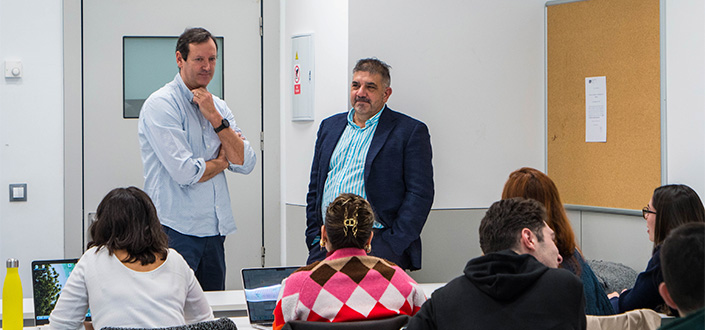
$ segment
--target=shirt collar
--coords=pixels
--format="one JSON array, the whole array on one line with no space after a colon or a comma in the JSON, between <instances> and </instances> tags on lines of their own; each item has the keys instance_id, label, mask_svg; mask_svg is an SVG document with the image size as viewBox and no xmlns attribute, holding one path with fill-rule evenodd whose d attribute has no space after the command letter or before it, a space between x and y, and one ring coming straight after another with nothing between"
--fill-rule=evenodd
<instances>
[{"instance_id":1,"label":"shirt collar","mask_svg":"<svg viewBox=\"0 0 705 330\"><path fill-rule=\"evenodd\" d=\"M341 248L334 251L328 254L326 258L330 260L335 259L356 256L367 256L367 253L362 249L352 247L350 248Z\"/></svg>"},{"instance_id":2,"label":"shirt collar","mask_svg":"<svg viewBox=\"0 0 705 330\"><path fill-rule=\"evenodd\" d=\"M355 123L353 119L354 117L354 113L355 109L351 108L348 114L347 118L349 125L351 125L356 128L362 129L363 130L371 126L372 126L376 125L379 121L380 116L387 106L386 107L386 103L381 110L376 114L365 122L365 127L361 128Z\"/></svg>"}]
</instances>

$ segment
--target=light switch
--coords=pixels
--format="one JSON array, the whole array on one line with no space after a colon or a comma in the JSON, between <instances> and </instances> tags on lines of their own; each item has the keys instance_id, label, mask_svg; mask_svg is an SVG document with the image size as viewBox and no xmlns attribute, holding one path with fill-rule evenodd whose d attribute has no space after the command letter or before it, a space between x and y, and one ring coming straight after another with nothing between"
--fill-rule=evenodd
<instances>
[{"instance_id":1,"label":"light switch","mask_svg":"<svg viewBox=\"0 0 705 330\"><path fill-rule=\"evenodd\" d=\"M22 62L20 61L5 61L5 77L8 78L21 78L23 73L22 66Z\"/></svg>"},{"instance_id":2,"label":"light switch","mask_svg":"<svg viewBox=\"0 0 705 330\"><path fill-rule=\"evenodd\" d=\"M9 187L10 198L10 202L27 201L27 185L28 184L25 183L21 184L10 184Z\"/></svg>"}]
</instances>

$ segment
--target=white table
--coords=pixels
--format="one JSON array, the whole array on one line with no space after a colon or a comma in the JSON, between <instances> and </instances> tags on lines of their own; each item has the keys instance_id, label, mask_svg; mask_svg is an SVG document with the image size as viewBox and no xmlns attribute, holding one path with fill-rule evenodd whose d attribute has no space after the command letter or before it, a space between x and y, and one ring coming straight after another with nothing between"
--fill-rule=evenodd
<instances>
[{"instance_id":1,"label":"white table","mask_svg":"<svg viewBox=\"0 0 705 330\"><path fill-rule=\"evenodd\" d=\"M226 290L224 291L208 291L204 292L207 299L213 311L216 318L221 317L229 317L246 316L247 307L244 292L243 290Z\"/></svg>"},{"instance_id":2,"label":"white table","mask_svg":"<svg viewBox=\"0 0 705 330\"><path fill-rule=\"evenodd\" d=\"M427 298L430 298L432 293L437 289L441 287L446 285L446 283L420 283L419 285L423 290Z\"/></svg>"},{"instance_id":3,"label":"white table","mask_svg":"<svg viewBox=\"0 0 705 330\"><path fill-rule=\"evenodd\" d=\"M223 291L206 291L205 295L214 312L217 317L230 317L234 320L241 318L238 316L246 316L246 302L243 290L227 290ZM26 320L34 320L34 304L32 298L23 298L23 318ZM424 291L427 297L430 297L432 292L446 283L424 283L419 285ZM0 320L2 317L2 300L0 300ZM250 323L246 322L248 327ZM247 321L246 317L243 318ZM238 328L240 327L238 323Z\"/></svg>"},{"instance_id":4,"label":"white table","mask_svg":"<svg viewBox=\"0 0 705 330\"><path fill-rule=\"evenodd\" d=\"M33 299L31 298L24 298L23 301L23 319L27 320L28 319L33 320L34 318L34 306ZM0 321L2 318L2 299L0 299Z\"/></svg>"},{"instance_id":5,"label":"white table","mask_svg":"<svg viewBox=\"0 0 705 330\"><path fill-rule=\"evenodd\" d=\"M247 317L233 317L229 318L236 324L238 330L249 330L253 329L249 322L249 318ZM43 330L48 329L48 326L44 325L46 326L27 326L23 327L23 330ZM84 330L83 326L81 326L80 330ZM1 327L0 330L2 329Z\"/></svg>"},{"instance_id":6,"label":"white table","mask_svg":"<svg viewBox=\"0 0 705 330\"><path fill-rule=\"evenodd\" d=\"M254 329L249 322L249 318L245 316L241 317L233 317L229 318L236 324L238 330L248 329Z\"/></svg>"},{"instance_id":7,"label":"white table","mask_svg":"<svg viewBox=\"0 0 705 330\"><path fill-rule=\"evenodd\" d=\"M229 290L225 291L210 291L204 293L214 312L246 311L246 304L243 290ZM23 319L34 319L34 305L33 298L23 298ZM2 319L2 301L0 298L0 319Z\"/></svg>"}]
</instances>

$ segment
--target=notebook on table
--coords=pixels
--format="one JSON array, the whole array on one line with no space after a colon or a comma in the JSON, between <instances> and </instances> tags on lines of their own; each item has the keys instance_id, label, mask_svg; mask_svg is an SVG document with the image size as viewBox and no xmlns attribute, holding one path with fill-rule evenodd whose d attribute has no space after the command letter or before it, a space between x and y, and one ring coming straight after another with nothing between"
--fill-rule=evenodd
<instances>
[{"instance_id":1,"label":"notebook on table","mask_svg":"<svg viewBox=\"0 0 705 330\"><path fill-rule=\"evenodd\" d=\"M35 323L36 326L44 325L49 323L49 317L57 302L61 292L70 274L74 268L79 259L62 259L58 260L38 260L32 262L32 280ZM90 321L90 310L85 317Z\"/></svg>"},{"instance_id":2,"label":"notebook on table","mask_svg":"<svg viewBox=\"0 0 705 330\"><path fill-rule=\"evenodd\" d=\"M248 315L250 323L254 328L263 329L271 329L274 321L274 317L273 312L275 308L281 287L281 282L300 267L298 266L286 266L282 267L273 267L245 268L241 271Z\"/></svg>"}]
</instances>

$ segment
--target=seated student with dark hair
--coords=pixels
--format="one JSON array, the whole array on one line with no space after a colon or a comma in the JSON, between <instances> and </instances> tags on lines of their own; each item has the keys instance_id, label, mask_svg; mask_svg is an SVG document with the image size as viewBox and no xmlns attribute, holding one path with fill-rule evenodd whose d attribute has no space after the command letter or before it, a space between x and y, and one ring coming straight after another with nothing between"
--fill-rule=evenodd
<instances>
[{"instance_id":1,"label":"seated student with dark hair","mask_svg":"<svg viewBox=\"0 0 705 330\"><path fill-rule=\"evenodd\" d=\"M106 327L155 328L184 325L214 319L213 313L199 283L183 257L174 250L168 248L168 239L159 221L155 207L146 193L135 187L112 189L98 205L95 221L88 228L93 240L88 243L88 249L83 255L70 275L50 316L49 330L74 330L80 327L90 307L93 326L97 330Z\"/></svg>"},{"instance_id":2,"label":"seated student with dark hair","mask_svg":"<svg viewBox=\"0 0 705 330\"><path fill-rule=\"evenodd\" d=\"M424 292L412 278L397 265L387 260L370 255L375 216L371 206L363 197L349 193L342 193L326 209L325 223L321 229L320 246L328 252L326 258L299 269L284 280L274 312L275 319L272 327L276 330L281 329L287 321L337 322L356 321L386 318L401 315L414 315L426 299Z\"/></svg>"},{"instance_id":3,"label":"seated student with dark hair","mask_svg":"<svg viewBox=\"0 0 705 330\"><path fill-rule=\"evenodd\" d=\"M678 310L681 317L660 328L661 329L705 329L705 223L688 223L677 228L670 233L662 245L660 253L662 272L664 280L659 287L659 292L668 306Z\"/></svg>"},{"instance_id":4,"label":"seated student with dark hair","mask_svg":"<svg viewBox=\"0 0 705 330\"><path fill-rule=\"evenodd\" d=\"M512 198L496 202L491 206L482 220L479 231L481 247L485 255L471 260L467 264L463 275L452 280L445 286L435 291L409 323L407 330L430 329L586 329L584 292L580 279L567 270L557 268L562 260L554 241L554 232L545 224L546 214L544 207L538 201L522 198Z\"/></svg>"},{"instance_id":5,"label":"seated student with dark hair","mask_svg":"<svg viewBox=\"0 0 705 330\"><path fill-rule=\"evenodd\" d=\"M658 312L675 313L667 308L659 292L658 286L663 280L660 263L660 255L659 251L664 240L672 230L684 224L694 222L705 223L705 208L697 192L687 185L677 184L670 184L656 188L650 201L642 211L646 223L649 240L653 242L652 256L647 265L646 269L638 275L633 288L625 290L621 293L613 292L608 295L615 311L619 313L642 308L649 308Z\"/></svg>"}]
</instances>

